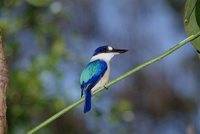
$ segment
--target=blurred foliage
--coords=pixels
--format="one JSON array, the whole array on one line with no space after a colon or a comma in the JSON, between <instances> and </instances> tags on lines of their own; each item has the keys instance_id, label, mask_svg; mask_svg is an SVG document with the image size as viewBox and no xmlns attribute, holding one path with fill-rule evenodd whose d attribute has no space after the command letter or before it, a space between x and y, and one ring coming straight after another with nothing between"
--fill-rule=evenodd
<instances>
[{"instance_id":1,"label":"blurred foliage","mask_svg":"<svg viewBox=\"0 0 200 134\"><path fill-rule=\"evenodd\" d=\"M27 2L35 6L40 6L38 7L43 6L44 6L50 3L51 0L41 0L43 1L39 0L26 0Z\"/></svg>"},{"instance_id":2,"label":"blurred foliage","mask_svg":"<svg viewBox=\"0 0 200 134\"><path fill-rule=\"evenodd\" d=\"M133 120L132 113L133 115L132 110L133 110L131 102L127 100L123 99L120 100L119 99L113 107L112 106L111 113L112 113L110 117L110 121L113 123L117 123L129 120L131 121Z\"/></svg>"},{"instance_id":3,"label":"blurred foliage","mask_svg":"<svg viewBox=\"0 0 200 134\"><path fill-rule=\"evenodd\" d=\"M64 13L60 12L56 14L50 10L49 6L53 3L49 0L28 0L24 1L20 0L2 0L0 6L0 27L4 34L5 53L8 60L9 68L9 85L7 94L8 116L9 133L21 134L50 116L68 104L67 98L63 99L58 98L55 96L49 96L46 92L45 86L42 80L42 74L45 72L50 72L56 79L60 79L62 76L62 72L57 68L60 62L67 59L67 50L66 43L64 40L60 26L61 21L66 19L66 15ZM69 117L57 120L56 123L61 126L63 126L63 132L67 130L71 133L87 132L83 125L79 125L80 129L76 129L72 127L78 125L76 120L82 124L80 118L70 115L70 121L68 123ZM41 132L48 133L56 133L60 131L54 128L55 126L50 128L42 130ZM27 42L27 38L29 38ZM76 123L76 125L72 124Z\"/></svg>"}]
</instances>

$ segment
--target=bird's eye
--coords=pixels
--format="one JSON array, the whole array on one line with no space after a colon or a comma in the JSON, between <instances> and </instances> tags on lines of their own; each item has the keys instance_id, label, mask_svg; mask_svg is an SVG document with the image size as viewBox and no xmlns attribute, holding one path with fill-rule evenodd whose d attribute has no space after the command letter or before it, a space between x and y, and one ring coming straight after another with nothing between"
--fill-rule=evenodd
<instances>
[{"instance_id":1,"label":"bird's eye","mask_svg":"<svg viewBox=\"0 0 200 134\"><path fill-rule=\"evenodd\" d=\"M114 49L110 46L108 46L108 50L110 51Z\"/></svg>"}]
</instances>

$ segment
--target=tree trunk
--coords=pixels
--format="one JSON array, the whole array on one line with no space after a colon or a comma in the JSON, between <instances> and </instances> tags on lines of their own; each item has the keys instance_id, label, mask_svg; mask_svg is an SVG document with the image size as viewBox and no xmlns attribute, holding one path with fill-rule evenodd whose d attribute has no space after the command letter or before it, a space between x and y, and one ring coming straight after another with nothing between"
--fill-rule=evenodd
<instances>
[{"instance_id":1,"label":"tree trunk","mask_svg":"<svg viewBox=\"0 0 200 134\"><path fill-rule=\"evenodd\" d=\"M2 35L0 31L0 134L7 134L7 128L6 111L7 108L6 103L6 91L8 80L8 73L6 61L4 55L3 48Z\"/></svg>"}]
</instances>

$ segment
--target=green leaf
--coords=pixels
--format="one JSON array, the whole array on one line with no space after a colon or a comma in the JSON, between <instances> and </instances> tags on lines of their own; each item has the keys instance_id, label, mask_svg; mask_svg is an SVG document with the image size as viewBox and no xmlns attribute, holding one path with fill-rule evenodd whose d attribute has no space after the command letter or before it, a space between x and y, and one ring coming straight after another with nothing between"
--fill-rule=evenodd
<instances>
[{"instance_id":1,"label":"green leaf","mask_svg":"<svg viewBox=\"0 0 200 134\"><path fill-rule=\"evenodd\" d=\"M191 35L193 35L197 33L200 29L200 0L186 0L184 15L184 24L186 33L190 36ZM200 51L200 38L198 38L192 41L192 43L193 47L198 51ZM200 58L200 54L199 52L199 56Z\"/></svg>"},{"instance_id":2,"label":"green leaf","mask_svg":"<svg viewBox=\"0 0 200 134\"><path fill-rule=\"evenodd\" d=\"M197 0L195 12L195 14L198 26L200 27L200 0Z\"/></svg>"}]
</instances>

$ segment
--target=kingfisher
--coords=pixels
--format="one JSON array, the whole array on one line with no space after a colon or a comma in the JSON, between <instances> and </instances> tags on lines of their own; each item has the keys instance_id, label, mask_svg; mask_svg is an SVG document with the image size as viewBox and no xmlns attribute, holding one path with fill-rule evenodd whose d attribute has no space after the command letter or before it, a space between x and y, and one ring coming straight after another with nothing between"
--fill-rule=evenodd
<instances>
[{"instance_id":1,"label":"kingfisher","mask_svg":"<svg viewBox=\"0 0 200 134\"><path fill-rule=\"evenodd\" d=\"M80 77L81 93L81 98L83 95L85 96L84 113L86 113L90 111L91 109L91 102L92 92L99 89L103 87L106 88L105 85L108 81L110 73L110 60L116 55L127 52L129 50L123 49L116 49L110 46L106 45L107 46L102 46L97 48L94 52L89 62L84 68L82 72Z\"/></svg>"}]
</instances>

